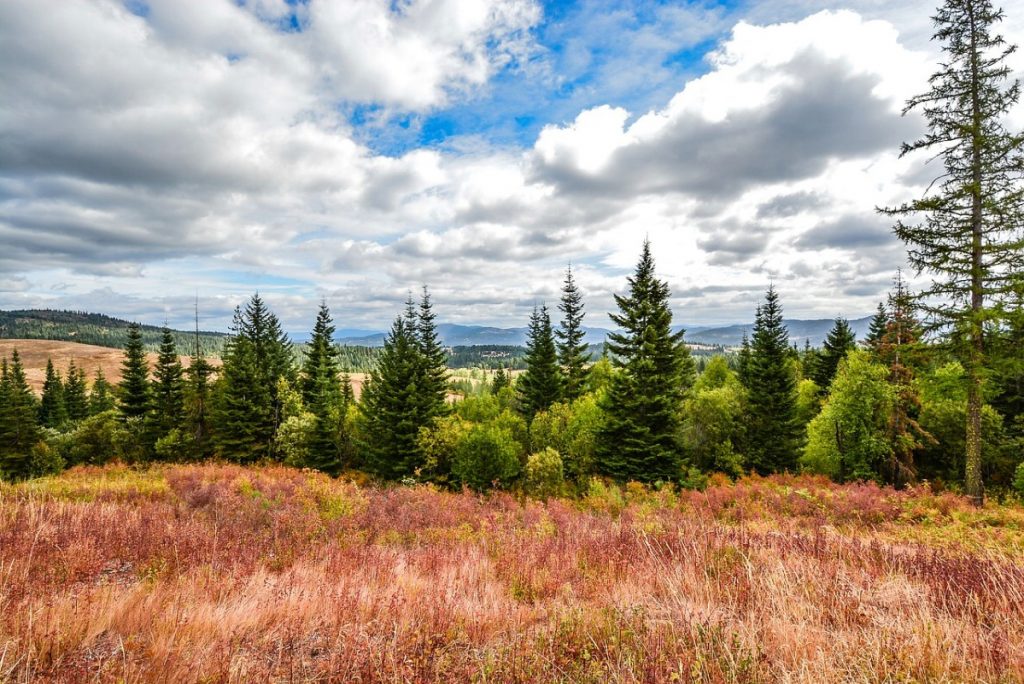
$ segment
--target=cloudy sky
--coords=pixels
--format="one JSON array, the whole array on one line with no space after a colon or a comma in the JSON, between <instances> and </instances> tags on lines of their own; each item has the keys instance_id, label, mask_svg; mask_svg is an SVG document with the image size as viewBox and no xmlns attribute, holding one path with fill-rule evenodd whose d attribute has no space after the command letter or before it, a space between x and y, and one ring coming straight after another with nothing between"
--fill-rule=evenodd
<instances>
[{"instance_id":1,"label":"cloudy sky","mask_svg":"<svg viewBox=\"0 0 1024 684\"><path fill-rule=\"evenodd\" d=\"M606 325L613 292L621 290L646 235L653 243L660 273L671 284L676 320L695 325L748 321L768 282L774 281L791 318L869 315L904 261L904 250L872 208L918 195L935 172L919 159L897 159L898 144L922 131L919 118L899 116L905 98L923 90L939 53L929 39L935 0L730 0L723 2L469 0L3 0L0 4L0 308L80 308L154 323L188 324L197 293L205 328L225 329L233 306L258 289L292 331L308 330L321 297L329 302L339 327L377 329L387 325L410 289L429 284L442 321L519 326L536 302L555 302L565 266L571 261L587 297L590 325ZM1024 43L1024 10L1012 8L1002 31L1012 42ZM1024 127L1024 107L1009 122Z\"/></svg>"}]
</instances>

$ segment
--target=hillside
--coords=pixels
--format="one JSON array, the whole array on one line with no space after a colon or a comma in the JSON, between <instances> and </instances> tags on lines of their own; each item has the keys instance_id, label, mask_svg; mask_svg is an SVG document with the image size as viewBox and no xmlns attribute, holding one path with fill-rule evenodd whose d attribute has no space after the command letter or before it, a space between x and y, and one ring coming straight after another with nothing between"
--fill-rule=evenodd
<instances>
[{"instance_id":1,"label":"hillside","mask_svg":"<svg viewBox=\"0 0 1024 684\"><path fill-rule=\"evenodd\" d=\"M28 339L66 341L111 348L122 348L127 340L127 328L131 322L102 314L83 312L51 310L14 310L0 312L0 339ZM199 336L202 352L208 356L218 356L228 336L224 333L200 331ZM159 344L161 336L161 327L142 325L141 330L146 348L155 350ZM195 342L195 332L173 331L178 350L193 350Z\"/></svg>"}]
</instances>

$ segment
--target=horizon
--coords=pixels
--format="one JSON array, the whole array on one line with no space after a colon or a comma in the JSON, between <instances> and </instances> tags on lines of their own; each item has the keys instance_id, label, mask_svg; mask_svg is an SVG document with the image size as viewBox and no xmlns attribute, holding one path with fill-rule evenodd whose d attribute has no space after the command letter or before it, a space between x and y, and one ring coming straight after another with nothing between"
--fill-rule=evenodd
<instances>
[{"instance_id":1,"label":"horizon","mask_svg":"<svg viewBox=\"0 0 1024 684\"><path fill-rule=\"evenodd\" d=\"M150 324L190 327L197 297L204 327L226 329L233 308L258 289L289 331L310 329L319 300L326 299L339 327L385 330L410 291L429 284L440 317L454 323L521 328L534 304L557 301L565 269L571 263L586 300L588 323L600 328L648 236L677 319L691 326L723 326L750 319L770 281L778 288L787 318L806 320L874 310L907 260L904 247L875 209L917 197L938 172L917 155L899 158L900 144L924 130L919 115L900 116L906 99L926 90L940 51L930 40L932 0L725 0L721 2L478 0L328 2L324 0L92 0L74 3L9 0L0 11L0 308L108 311ZM1010 44L1024 44L1024 13L1016 12L998 27ZM1024 103L1008 114L1011 130L1024 127ZM1024 52L1010 57L1016 77L1024 73ZM912 289L929 282L907 271Z\"/></svg>"}]
</instances>

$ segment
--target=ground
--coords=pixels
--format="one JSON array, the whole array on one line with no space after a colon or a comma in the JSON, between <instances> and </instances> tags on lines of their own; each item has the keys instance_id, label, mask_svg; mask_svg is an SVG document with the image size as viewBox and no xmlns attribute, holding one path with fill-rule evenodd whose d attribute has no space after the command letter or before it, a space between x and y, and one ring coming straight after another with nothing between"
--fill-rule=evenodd
<instances>
[{"instance_id":1,"label":"ground","mask_svg":"<svg viewBox=\"0 0 1024 684\"><path fill-rule=\"evenodd\" d=\"M715 481L705 492L652 492L639 487L594 486L585 499L536 502L501 493L488 496L437 491L427 486L379 488L281 467L247 468L230 465L173 465L140 470L119 466L77 468L57 477L0 487L0 681L214 682L293 681L669 682L1024 681L1024 508L993 503L975 511L960 498L922 488L902 492L798 476Z\"/></svg>"}]
</instances>

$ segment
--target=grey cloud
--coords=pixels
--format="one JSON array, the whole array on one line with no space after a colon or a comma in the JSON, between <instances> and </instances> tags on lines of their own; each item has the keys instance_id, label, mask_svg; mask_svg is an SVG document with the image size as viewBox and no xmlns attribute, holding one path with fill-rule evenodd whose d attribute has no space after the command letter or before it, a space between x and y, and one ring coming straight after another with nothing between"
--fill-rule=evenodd
<instances>
[{"instance_id":1,"label":"grey cloud","mask_svg":"<svg viewBox=\"0 0 1024 684\"><path fill-rule=\"evenodd\" d=\"M769 219L788 218L807 211L820 208L826 204L825 198L817 193L804 191L777 196L758 206L756 216L760 219L771 218Z\"/></svg>"},{"instance_id":2,"label":"grey cloud","mask_svg":"<svg viewBox=\"0 0 1024 684\"><path fill-rule=\"evenodd\" d=\"M795 244L799 247L808 249L823 248L853 249L894 245L897 241L885 219L881 217L871 216L848 215L834 221L821 224L807 231L797 239Z\"/></svg>"}]
</instances>

